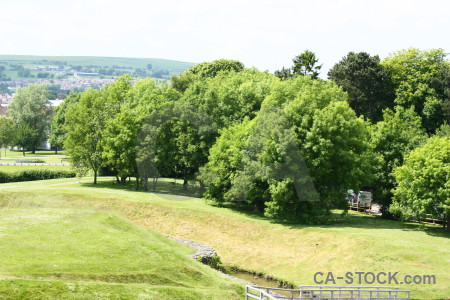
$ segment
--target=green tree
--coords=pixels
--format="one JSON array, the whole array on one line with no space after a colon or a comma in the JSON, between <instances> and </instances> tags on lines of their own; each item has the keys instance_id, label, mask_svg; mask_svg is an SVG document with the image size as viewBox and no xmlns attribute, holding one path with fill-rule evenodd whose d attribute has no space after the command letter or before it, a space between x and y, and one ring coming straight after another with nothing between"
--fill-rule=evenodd
<instances>
[{"instance_id":1,"label":"green tree","mask_svg":"<svg viewBox=\"0 0 450 300\"><path fill-rule=\"evenodd\" d=\"M213 77L217 76L220 72L239 72L244 70L244 64L236 60L219 59L212 62L204 62L197 65L187 70L178 76L173 76L171 80L173 88L181 92L183 92L194 82L199 79L204 79Z\"/></svg>"},{"instance_id":2,"label":"green tree","mask_svg":"<svg viewBox=\"0 0 450 300\"><path fill-rule=\"evenodd\" d=\"M196 107L194 107L187 103L181 101L169 104L160 109L155 111L148 116L140 136L142 141L148 136L157 139L148 145L155 147L153 150L148 149L147 143L151 141L143 141L144 147L143 152L147 153L151 152L155 153L155 163L159 173L163 176L180 178L184 180L183 188L187 188L188 180L193 179L198 171L199 167L205 164L207 160L207 152L213 140L216 136L217 130L211 126L212 122L208 115L199 113Z\"/></svg>"},{"instance_id":3,"label":"green tree","mask_svg":"<svg viewBox=\"0 0 450 300\"><path fill-rule=\"evenodd\" d=\"M389 216L388 210L392 200L392 195L391 191L396 185L396 181L391 172L397 167L402 165L405 157L409 152L424 142L427 136L421 125L421 118L415 113L413 108L406 109L398 105L395 111L387 109L383 112L383 120L377 123L372 126L371 141L378 159L376 165L375 179L373 184L374 188L374 198L381 206L381 210L384 217Z\"/></svg>"},{"instance_id":4,"label":"green tree","mask_svg":"<svg viewBox=\"0 0 450 300\"><path fill-rule=\"evenodd\" d=\"M276 77L266 72L261 72L255 69L246 69L239 72L230 72L217 74L215 77L204 80L198 80L191 85L184 93L182 100L197 108L200 112L211 116L217 128L224 128L229 126L233 123L242 121L246 117L254 118L264 99L269 94L274 83L278 81Z\"/></svg>"},{"instance_id":5,"label":"green tree","mask_svg":"<svg viewBox=\"0 0 450 300\"><path fill-rule=\"evenodd\" d=\"M2 117L0 117L0 147L4 147L5 149L5 157L6 155L6 148L9 146L13 146L14 144L14 139L15 135L16 127L14 123L11 119Z\"/></svg>"},{"instance_id":6,"label":"green tree","mask_svg":"<svg viewBox=\"0 0 450 300\"><path fill-rule=\"evenodd\" d=\"M66 138L64 144L70 159L73 165L80 173L84 173L91 168L94 174L94 184L96 184L98 172L102 166L106 165L103 157L105 129L107 125L108 120L112 119L120 110L121 105L126 101L127 94L132 85L131 80L132 78L128 75L123 75L111 84L105 87L101 91L91 89L81 94L79 101L70 105L65 115L65 125L63 129L66 133Z\"/></svg>"},{"instance_id":7,"label":"green tree","mask_svg":"<svg viewBox=\"0 0 450 300\"><path fill-rule=\"evenodd\" d=\"M405 50L402 50L395 53L383 60L382 65L388 69L395 87L396 95L395 103L406 108L413 106L418 115L422 118L422 125L428 133L432 133L445 121L445 108L447 104L448 95L445 95L445 88L438 88L435 81L444 75L450 64L445 60L446 54L443 49L434 49L427 51L423 51L413 48Z\"/></svg>"},{"instance_id":8,"label":"green tree","mask_svg":"<svg viewBox=\"0 0 450 300\"><path fill-rule=\"evenodd\" d=\"M358 118L346 102L346 94L333 83L302 76L280 82L273 87L271 93L265 100L260 111L255 119L226 129L211 150L208 164L201 170L209 185L206 196L218 202L246 200L269 217L307 222L326 221L331 209L336 207L345 208L344 194L348 188L357 187L370 183L371 166L373 162L369 140L368 124L362 119ZM218 180L214 179L217 173Z\"/></svg>"},{"instance_id":9,"label":"green tree","mask_svg":"<svg viewBox=\"0 0 450 300\"><path fill-rule=\"evenodd\" d=\"M328 78L334 81L348 93L349 97L349 103L358 115L363 115L374 122L379 121L382 117L382 110L386 108L393 108L395 95L390 79L389 71L380 64L380 60L378 56L371 56L365 52L354 53L350 51L341 61L333 66L328 73Z\"/></svg>"},{"instance_id":10,"label":"green tree","mask_svg":"<svg viewBox=\"0 0 450 300\"><path fill-rule=\"evenodd\" d=\"M293 61L294 64L292 68L294 74L297 75L310 75L315 79L317 79L322 65L315 65L318 63L318 59L316 57L315 53L309 50L305 50L304 52L294 58Z\"/></svg>"},{"instance_id":11,"label":"green tree","mask_svg":"<svg viewBox=\"0 0 450 300\"><path fill-rule=\"evenodd\" d=\"M123 185L127 177L133 176L137 178L137 190L140 186L138 180L140 172L136 162L138 153L143 161L144 160L143 153L139 154L140 148L136 149L138 136L140 130L147 116L154 111L161 108L166 104L175 101L179 98L179 94L171 88L164 86L158 86L156 82L152 79L140 80L127 91L125 103L123 102L118 113L112 118L108 120L106 126L104 134L104 149L103 153L104 163L116 171Z\"/></svg>"},{"instance_id":12,"label":"green tree","mask_svg":"<svg viewBox=\"0 0 450 300\"><path fill-rule=\"evenodd\" d=\"M49 140L51 145L55 148L55 152L56 154L59 148L64 148L64 143L66 136L66 134L64 126L65 122L65 115L67 111L69 106L73 104L79 102L80 94L72 92L54 111L54 114L51 120L50 136Z\"/></svg>"},{"instance_id":13,"label":"green tree","mask_svg":"<svg viewBox=\"0 0 450 300\"><path fill-rule=\"evenodd\" d=\"M390 208L390 212L403 216L404 218L415 217L422 217L426 214L432 214L435 218L439 217L444 213L447 218L447 230L450 230L449 224L450 218L450 137L432 137L421 147L414 150L406 157L403 165L395 168L393 174L398 184L393 190L394 200Z\"/></svg>"},{"instance_id":14,"label":"green tree","mask_svg":"<svg viewBox=\"0 0 450 300\"><path fill-rule=\"evenodd\" d=\"M232 186L232 182L234 177L241 168L243 153L253 125L247 117L240 123L235 123L229 127L219 131L220 135L210 149L207 164L201 168L199 178L209 187L203 197L219 204L227 200L232 200L228 193Z\"/></svg>"},{"instance_id":15,"label":"green tree","mask_svg":"<svg viewBox=\"0 0 450 300\"><path fill-rule=\"evenodd\" d=\"M48 91L46 85L30 84L26 87L17 89L17 91L8 107L8 114L15 124L22 127L28 127L34 134L28 139L28 143L23 146L35 152L36 148L46 140L49 124L49 120L51 109L48 99Z\"/></svg>"},{"instance_id":16,"label":"green tree","mask_svg":"<svg viewBox=\"0 0 450 300\"><path fill-rule=\"evenodd\" d=\"M70 160L73 166L77 169L80 174L84 174L87 170L91 169L94 174L94 184L96 184L98 172L103 163L102 154L102 143L104 124L104 117L102 116L105 100L101 91L91 89L82 93L78 102L70 105L65 115L65 124L64 129L66 136L64 143L64 147L67 151Z\"/></svg>"},{"instance_id":17,"label":"green tree","mask_svg":"<svg viewBox=\"0 0 450 300\"><path fill-rule=\"evenodd\" d=\"M14 140L14 144L18 146L18 147L22 149L23 156L25 156L25 150L27 149L31 149L33 146L34 142L39 134L36 129L31 128L27 123L23 122L22 122L16 125L16 127Z\"/></svg>"}]
</instances>

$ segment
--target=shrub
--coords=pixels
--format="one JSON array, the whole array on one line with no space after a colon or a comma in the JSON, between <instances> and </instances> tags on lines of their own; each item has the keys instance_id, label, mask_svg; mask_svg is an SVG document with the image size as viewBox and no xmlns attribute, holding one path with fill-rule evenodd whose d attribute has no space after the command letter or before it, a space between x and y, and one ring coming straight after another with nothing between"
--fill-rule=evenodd
<instances>
[{"instance_id":1,"label":"shrub","mask_svg":"<svg viewBox=\"0 0 450 300\"><path fill-rule=\"evenodd\" d=\"M75 177L76 173L72 171L58 171L43 169L41 170L29 170L19 171L14 173L10 173L0 172L0 183L15 182L28 181L41 180L61 178L68 178Z\"/></svg>"}]
</instances>

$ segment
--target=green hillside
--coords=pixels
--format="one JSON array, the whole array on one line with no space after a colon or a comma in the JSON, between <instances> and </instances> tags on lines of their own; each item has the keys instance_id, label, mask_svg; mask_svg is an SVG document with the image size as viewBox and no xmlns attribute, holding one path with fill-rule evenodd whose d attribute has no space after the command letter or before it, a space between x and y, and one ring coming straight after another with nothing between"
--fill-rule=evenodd
<instances>
[{"instance_id":1,"label":"green hillside","mask_svg":"<svg viewBox=\"0 0 450 300\"><path fill-rule=\"evenodd\" d=\"M7 189L0 194L0 284L0 299L240 299L242 295L242 284L226 278L214 270L188 257L194 250L189 247L179 244L153 231L139 227L127 220L107 210L95 207L89 204L84 197L56 188L60 192L54 193L48 190L42 194L38 192L25 189L10 190L8 185L1 186Z\"/></svg>"},{"instance_id":2,"label":"green hillside","mask_svg":"<svg viewBox=\"0 0 450 300\"><path fill-rule=\"evenodd\" d=\"M80 56L40 56L18 55L0 55L0 62L8 62L14 64L22 64L28 66L54 62L66 62L71 65L76 65L85 66L89 65L102 66L111 66L116 65L121 67L140 68L146 68L147 64L152 64L153 68L159 70L168 70L180 73L189 68L195 65L195 63L183 62L173 60L154 58L135 58L113 57Z\"/></svg>"},{"instance_id":3,"label":"green hillside","mask_svg":"<svg viewBox=\"0 0 450 300\"><path fill-rule=\"evenodd\" d=\"M307 226L272 222L258 215L207 205L202 199L177 195L182 191L181 182L176 184L171 180L158 183L158 193L133 192L133 183L126 190L113 183L115 179L102 177L97 187L91 183L92 179L66 179L4 184L0 185L0 223L1 253L5 253L0 260L0 278L12 278L8 281L0 280L0 294L23 289L36 289L47 296L60 289L67 293L67 287L76 284L77 291L103 294L110 290L120 295L135 295L145 290L158 294L155 299L189 299L188 294L197 299L233 299L237 294L235 284L224 279L215 272L184 257L191 250L169 241L159 234L192 240L206 244L216 249L225 265L265 273L298 285L315 284L313 280L315 272L333 272L337 277L350 272L398 272L399 282L406 275L435 275L436 284L390 284L412 291L412 299L439 299L447 297L450 290L448 269L449 235L440 228L386 220L358 213L352 213L331 225ZM167 260L168 253L172 253L173 260ZM337 285L345 284L338 280Z\"/></svg>"}]
</instances>

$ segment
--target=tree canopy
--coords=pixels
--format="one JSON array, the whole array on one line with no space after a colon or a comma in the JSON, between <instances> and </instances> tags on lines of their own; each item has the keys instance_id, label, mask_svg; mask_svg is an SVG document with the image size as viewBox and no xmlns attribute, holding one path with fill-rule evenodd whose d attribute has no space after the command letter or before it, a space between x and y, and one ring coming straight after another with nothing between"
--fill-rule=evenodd
<instances>
[{"instance_id":1,"label":"tree canopy","mask_svg":"<svg viewBox=\"0 0 450 300\"><path fill-rule=\"evenodd\" d=\"M394 98L395 96L388 70L380 64L380 60L378 56L371 56L365 52L354 53L350 51L342 60L331 68L328 73L328 78L337 83L341 88L349 94L349 103L358 115L362 115L374 122L381 120L382 116L382 110L386 108L392 108L394 105Z\"/></svg>"},{"instance_id":2,"label":"tree canopy","mask_svg":"<svg viewBox=\"0 0 450 300\"><path fill-rule=\"evenodd\" d=\"M450 81L449 73L450 64L445 59L447 55L443 49L434 49L426 51L422 51L414 48L399 51L391 55L382 61L382 65L390 71L396 94L395 103L406 108L413 106L415 110L422 119L422 124L428 133L432 133L444 122L444 118L448 116L448 92Z\"/></svg>"},{"instance_id":3,"label":"tree canopy","mask_svg":"<svg viewBox=\"0 0 450 300\"><path fill-rule=\"evenodd\" d=\"M34 152L38 146L46 140L48 132L50 114L51 112L50 102L48 100L48 90L46 85L30 84L26 87L17 89L17 91L8 107L8 114L12 121L18 126L23 129L27 128L27 132L30 133L26 138L18 139L17 146L31 150Z\"/></svg>"},{"instance_id":4,"label":"tree canopy","mask_svg":"<svg viewBox=\"0 0 450 300\"><path fill-rule=\"evenodd\" d=\"M404 165L397 167L393 173L398 185L393 189L394 199L390 211L405 218L412 217L424 217L425 214L432 214L436 219L445 213L448 217L450 210L450 137L432 137L422 146L412 151L405 159Z\"/></svg>"}]
</instances>

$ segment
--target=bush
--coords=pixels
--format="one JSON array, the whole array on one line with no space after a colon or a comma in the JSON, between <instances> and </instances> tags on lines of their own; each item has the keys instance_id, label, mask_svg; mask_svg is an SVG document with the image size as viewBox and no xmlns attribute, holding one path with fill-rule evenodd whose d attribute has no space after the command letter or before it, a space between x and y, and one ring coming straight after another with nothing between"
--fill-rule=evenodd
<instances>
[{"instance_id":1,"label":"bush","mask_svg":"<svg viewBox=\"0 0 450 300\"><path fill-rule=\"evenodd\" d=\"M43 169L41 170L29 170L19 171L15 173L10 173L0 172L0 183L16 182L27 181L41 180L61 178L68 178L75 177L76 173L72 171L58 171Z\"/></svg>"}]
</instances>

